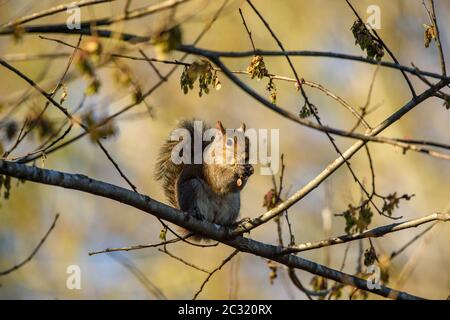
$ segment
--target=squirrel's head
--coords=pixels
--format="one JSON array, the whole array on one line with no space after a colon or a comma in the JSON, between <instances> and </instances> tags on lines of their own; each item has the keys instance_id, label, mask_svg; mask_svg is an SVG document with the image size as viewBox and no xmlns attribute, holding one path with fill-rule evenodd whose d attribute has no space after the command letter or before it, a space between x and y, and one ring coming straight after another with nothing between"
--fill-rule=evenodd
<instances>
[{"instance_id":1,"label":"squirrel's head","mask_svg":"<svg viewBox=\"0 0 450 320\"><path fill-rule=\"evenodd\" d=\"M245 185L248 179L253 173L253 169L252 165L248 163L249 159L249 151L250 141L245 135L246 127L244 123L237 129L225 129L219 120L216 124L216 133L213 140L209 146L209 160L210 166L208 166L210 170L215 170L217 178L223 182L228 182L224 184L220 183L221 186L229 190L223 190L223 192L234 190L237 191L242 189Z\"/></svg>"}]
</instances>

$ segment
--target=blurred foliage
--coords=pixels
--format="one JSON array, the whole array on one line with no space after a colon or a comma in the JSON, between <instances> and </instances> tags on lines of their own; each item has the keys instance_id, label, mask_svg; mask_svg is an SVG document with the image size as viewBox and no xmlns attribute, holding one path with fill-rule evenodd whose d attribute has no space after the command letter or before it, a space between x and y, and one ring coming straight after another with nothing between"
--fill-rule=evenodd
<instances>
[{"instance_id":1,"label":"blurred foliage","mask_svg":"<svg viewBox=\"0 0 450 320\"><path fill-rule=\"evenodd\" d=\"M161 189L152 176L159 147L178 120L196 117L211 123L221 120L232 128L244 121L252 128L280 128L280 151L288 155L285 193L289 195L297 191L338 156L324 135L287 121L262 107L214 70L210 62L188 57L189 68L179 67L172 77L143 101L143 95L160 79L145 61L114 59L118 64L106 63L110 52L139 56L135 48L111 39L83 36L81 45L62 88L55 97L91 128L113 113L134 102L146 102L155 108L155 119L151 118L144 103L91 132L91 136L29 164L84 174L119 185L124 183L114 168L92 142L115 135L104 144L141 193L165 201ZM107 247L159 242L172 237L153 217L123 205L81 193L30 183L23 184L0 176L2 200L0 210L0 270L10 267L30 252L56 212L61 212L61 218L53 233L37 255L26 267L1 279L0 298L86 298L107 299L154 298L134 277L106 255L88 256L86 252ZM381 59L385 53L376 38L357 21L348 29L356 18L344 2L293 0L277 3L254 0L255 4L289 50L322 50L360 55L362 49L369 58ZM443 253L450 240L448 225L437 225L436 232L412 245L398 260L390 261L389 256L416 235L420 230L407 230L374 241L377 252L366 249L361 256L356 247L350 248L343 272L354 274L360 264L372 262L381 267L381 279L398 289L433 298L446 297L449 290L449 256ZM403 153L385 145L373 145L373 159L377 174L377 190L389 196L378 200L386 214L412 219L436 211L449 209L448 178L450 174L448 163L411 152ZM320 240L325 236L320 214L326 203L333 212L344 212L344 218L332 219L331 236L357 232L393 222L366 204L353 201L361 192L344 167L330 178L332 192L326 197L323 184L288 211L297 242ZM1 68L2 83L0 87L1 145L5 151L14 144L23 125L26 131L32 124L36 127L11 156L22 156L35 149L55 133L65 118L52 106L39 118L47 101L35 94L20 105L15 105L30 87L10 72ZM429 20L420 2L380 0L382 28L378 33L403 65L413 62L425 70L440 72L433 29L422 26ZM213 277L202 294L202 298L227 299L232 288L237 288L237 299L305 298L304 294L285 281L285 270L251 255L245 255L234 270L228 264ZM172 49L181 43L191 44L216 10L219 2L192 0L192 7L177 9L171 22L158 24L158 15L111 26L115 35L121 32L152 36L156 49L148 43L138 45L151 57L162 55L171 60L180 59L182 55ZM374 66L335 59L292 57L293 63L301 77L324 85L356 108L365 104ZM249 59L223 59L232 70L247 70L250 75L241 77L244 82L279 106L307 118L312 112L289 83L272 79L269 74L294 77L284 58L254 58ZM170 298L191 299L206 275L152 248L125 253L149 279ZM241 0L231 2L198 45L215 50L235 51L248 50L248 37L237 10L240 5L258 48L279 50L255 14ZM387 136L420 138L444 142L450 139L449 114L442 106L442 101L431 99L416 108L386 132ZM374 85L368 121L375 126L411 98L402 76L396 71L381 68ZM0 37L0 55L18 54L73 53L73 48L25 34L19 26L12 37ZM256 217L261 213L261 197L267 210L277 205L270 178L254 173L242 195L242 216ZM53 89L68 63L66 57L13 62L16 67L47 90ZM325 124L343 128L352 127L356 120L337 103L322 93L304 85ZM226 246L198 248L178 243L167 247L175 254L209 270L216 268L229 250ZM327 285L331 299L363 299L377 297L301 272L301 278L308 288L320 290ZM34 2L25 7L9 0L0 4L0 19L4 22L59 4L65 1ZM339 269L345 252L344 246L333 246L329 251L315 250L302 253L305 258ZM82 9L82 19L92 19L123 12L123 3L118 1L99 5L94 10ZM65 287L67 265L78 264L83 269L82 290L69 290ZM450 3L436 0L444 48L450 47L446 25L450 18ZM276 224L253 230L251 236L264 242L277 243ZM357 154L350 161L359 177L370 179L366 156ZM42 19L39 23L64 23L66 17L63 13ZM361 0L354 4L364 20L366 9L373 1ZM154 63L163 76L174 66ZM339 146L343 151L353 141L336 137ZM419 92L429 87L418 79L411 77ZM78 37L54 35L75 46ZM149 1L133 0L133 7L148 5ZM73 137L83 131L75 125L69 136ZM417 194L413 202L404 196L404 192ZM199 94L183 95L198 85ZM288 227L284 219L280 219L285 235ZM445 107L450 108L447 88ZM250 80L268 77L268 82ZM84 93L91 94L81 105Z\"/></svg>"},{"instance_id":2,"label":"blurred foliage","mask_svg":"<svg viewBox=\"0 0 450 320\"><path fill-rule=\"evenodd\" d=\"M178 45L182 44L182 32L181 27L177 25L177 26L173 27L168 30L163 29L155 34L152 40L152 43L157 51L161 56L165 56L168 53L175 49Z\"/></svg>"},{"instance_id":3,"label":"blurred foliage","mask_svg":"<svg viewBox=\"0 0 450 320\"><path fill-rule=\"evenodd\" d=\"M424 38L424 44L426 48L428 48L432 40L436 41L437 39L436 34L436 30L434 26L432 25L423 24L424 29L425 27Z\"/></svg>"},{"instance_id":4,"label":"blurred foliage","mask_svg":"<svg viewBox=\"0 0 450 320\"><path fill-rule=\"evenodd\" d=\"M11 177L9 176L0 175L0 192L3 188L4 190L4 191L3 195L4 199L9 199L10 192L11 186Z\"/></svg>"},{"instance_id":5,"label":"blurred foliage","mask_svg":"<svg viewBox=\"0 0 450 320\"><path fill-rule=\"evenodd\" d=\"M266 87L266 90L269 91L271 99L271 102L274 104L276 104L277 98L277 91L275 83L273 78L271 76L269 80L269 81Z\"/></svg>"},{"instance_id":6,"label":"blurred foliage","mask_svg":"<svg viewBox=\"0 0 450 320\"><path fill-rule=\"evenodd\" d=\"M348 234L358 233L362 232L367 229L371 222L373 214L371 209L368 204L366 204L360 207L353 207L350 203L348 206L349 209L343 212L343 214L346 224L345 228L345 232Z\"/></svg>"},{"instance_id":7,"label":"blurred foliage","mask_svg":"<svg viewBox=\"0 0 450 320\"><path fill-rule=\"evenodd\" d=\"M397 197L397 193L395 192L391 194L390 194L383 199L384 202L383 205L382 211L386 213L387 213L388 216L392 216L394 209L399 208L399 204L402 199L409 201L414 195L411 195L405 194L399 197Z\"/></svg>"},{"instance_id":8,"label":"blurred foliage","mask_svg":"<svg viewBox=\"0 0 450 320\"><path fill-rule=\"evenodd\" d=\"M263 200L263 204L262 206L268 210L268 211L274 208L281 202L277 195L277 193L274 188L271 188L265 195Z\"/></svg>"},{"instance_id":9,"label":"blurred foliage","mask_svg":"<svg viewBox=\"0 0 450 320\"><path fill-rule=\"evenodd\" d=\"M217 73L214 69L211 63L206 59L200 59L193 62L190 66L186 66L183 71L181 75L180 80L181 87L184 93L187 94L189 90L192 90L195 82L198 78L199 88L199 97L202 97L203 93L210 94L209 86L212 85L216 90L220 90L221 84L218 78Z\"/></svg>"},{"instance_id":10,"label":"blurred foliage","mask_svg":"<svg viewBox=\"0 0 450 320\"><path fill-rule=\"evenodd\" d=\"M96 119L93 110L84 114L82 119L84 124L87 125L89 131L89 135L92 142L95 142L101 139L104 139L115 135L117 131L113 121L108 121L104 124L100 126L96 124L103 122L103 119L98 120Z\"/></svg>"}]
</instances>

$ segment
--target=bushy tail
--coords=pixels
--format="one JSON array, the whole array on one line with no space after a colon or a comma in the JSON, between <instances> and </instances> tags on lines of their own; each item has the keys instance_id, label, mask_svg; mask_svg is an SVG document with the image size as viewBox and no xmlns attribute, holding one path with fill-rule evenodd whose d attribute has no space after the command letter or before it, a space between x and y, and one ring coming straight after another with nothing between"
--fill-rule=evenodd
<instances>
[{"instance_id":1,"label":"bushy tail","mask_svg":"<svg viewBox=\"0 0 450 320\"><path fill-rule=\"evenodd\" d=\"M182 164L175 164L171 158L172 149L180 142L167 140L160 149L159 157L156 165L155 172L155 179L162 181L165 194L170 203L175 207L178 207L176 196L176 187L177 179L188 164L180 163ZM185 120L180 122L177 128L187 129L189 131L191 138L191 150L194 150L194 120ZM207 129L206 125L203 123L203 131ZM204 149L204 145L202 149Z\"/></svg>"},{"instance_id":2,"label":"bushy tail","mask_svg":"<svg viewBox=\"0 0 450 320\"><path fill-rule=\"evenodd\" d=\"M178 165L174 164L171 160L171 152L173 148L177 143L172 141L166 141L162 147L160 151L159 156L155 170L155 179L162 181L164 192L171 205L178 207L177 204L175 192L175 185L176 177L181 173L183 164Z\"/></svg>"}]
</instances>

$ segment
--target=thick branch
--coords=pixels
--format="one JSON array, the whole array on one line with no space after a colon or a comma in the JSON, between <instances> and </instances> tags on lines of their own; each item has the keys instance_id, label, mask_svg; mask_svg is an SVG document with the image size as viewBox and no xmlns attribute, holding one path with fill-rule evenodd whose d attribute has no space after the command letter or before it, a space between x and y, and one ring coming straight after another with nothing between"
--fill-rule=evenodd
<instances>
[{"instance_id":1,"label":"thick branch","mask_svg":"<svg viewBox=\"0 0 450 320\"><path fill-rule=\"evenodd\" d=\"M231 239L229 229L208 222L198 220L186 213L170 207L147 196L108 183L102 182L80 174L72 174L29 166L8 161L0 160L0 174L44 184L52 185L85 192L117 201L171 222L209 238L219 241L243 252L249 253L273 260L290 267L301 269L342 283L386 297L394 299L420 299L419 297L383 286L371 289L367 285L366 281L357 277L349 275L291 254L281 255L282 251L281 247L266 244L240 236Z\"/></svg>"}]
</instances>

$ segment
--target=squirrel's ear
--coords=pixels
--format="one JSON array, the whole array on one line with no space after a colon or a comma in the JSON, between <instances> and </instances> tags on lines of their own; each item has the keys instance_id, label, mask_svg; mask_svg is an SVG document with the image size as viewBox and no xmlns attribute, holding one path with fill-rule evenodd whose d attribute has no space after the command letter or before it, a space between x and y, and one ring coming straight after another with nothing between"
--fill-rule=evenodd
<instances>
[{"instance_id":1,"label":"squirrel's ear","mask_svg":"<svg viewBox=\"0 0 450 320\"><path fill-rule=\"evenodd\" d=\"M217 121L216 126L217 129L220 130L223 135L224 133L225 135L226 131L221 122L222 121Z\"/></svg>"},{"instance_id":2,"label":"squirrel's ear","mask_svg":"<svg viewBox=\"0 0 450 320\"><path fill-rule=\"evenodd\" d=\"M241 131L245 132L246 128L246 127L245 123L242 123L239 129Z\"/></svg>"}]
</instances>

